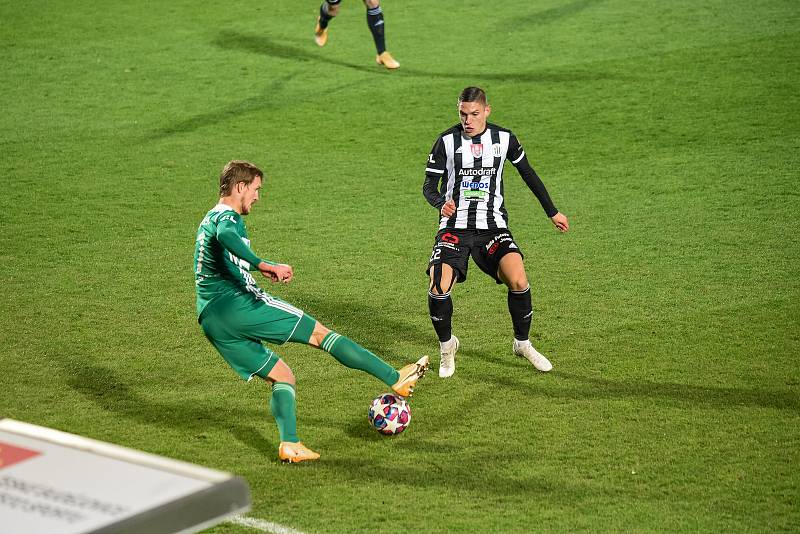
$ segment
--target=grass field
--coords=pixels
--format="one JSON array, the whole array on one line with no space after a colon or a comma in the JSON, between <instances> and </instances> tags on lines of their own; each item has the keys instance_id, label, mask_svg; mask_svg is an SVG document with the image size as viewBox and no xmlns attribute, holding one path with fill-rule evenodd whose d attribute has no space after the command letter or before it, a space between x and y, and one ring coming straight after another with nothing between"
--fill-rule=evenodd
<instances>
[{"instance_id":1,"label":"grass field","mask_svg":"<svg viewBox=\"0 0 800 534\"><path fill-rule=\"evenodd\" d=\"M323 50L311 38L318 2L49 2L0 2L0 161L4 194L0 203L0 415L213 467L247 477L255 501L250 516L306 532L797 531L800 527L800 188L800 4L796 1L687 1L555 0L528 2L385 0L387 40L403 67L391 73L377 67L361 3L346 0ZM226 160L251 159L267 171L266 193L246 222L257 253L295 266L295 282L271 291L398 365L439 348L427 314L425 268L437 220L420 193L426 156L437 134L458 121L454 100L463 86L484 86L493 105L492 121L515 131L560 210L570 216L571 233L560 236L509 165L506 186L512 231L524 250L534 296L533 342L556 366L544 376L513 356L505 292L472 266L469 281L454 290L454 331L463 341L454 378L425 377L412 401L414 421L406 434L387 440L371 430L365 421L369 402L386 386L304 346L279 348L297 376L300 437L324 457L315 465L283 466L276 459L278 440L264 384L241 382L209 345L195 322L192 265L194 229L216 199L215 179ZM222 524L213 533L251 532L245 526Z\"/></svg>"}]
</instances>

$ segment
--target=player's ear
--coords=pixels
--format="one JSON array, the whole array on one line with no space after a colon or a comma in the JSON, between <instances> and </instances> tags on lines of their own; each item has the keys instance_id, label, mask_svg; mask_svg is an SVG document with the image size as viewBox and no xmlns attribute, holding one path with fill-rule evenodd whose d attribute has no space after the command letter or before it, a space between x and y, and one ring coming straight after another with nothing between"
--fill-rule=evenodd
<instances>
[{"instance_id":1,"label":"player's ear","mask_svg":"<svg viewBox=\"0 0 800 534\"><path fill-rule=\"evenodd\" d=\"M485 109L486 111L486 116L488 117L490 115L491 111L491 106L487 104Z\"/></svg>"}]
</instances>

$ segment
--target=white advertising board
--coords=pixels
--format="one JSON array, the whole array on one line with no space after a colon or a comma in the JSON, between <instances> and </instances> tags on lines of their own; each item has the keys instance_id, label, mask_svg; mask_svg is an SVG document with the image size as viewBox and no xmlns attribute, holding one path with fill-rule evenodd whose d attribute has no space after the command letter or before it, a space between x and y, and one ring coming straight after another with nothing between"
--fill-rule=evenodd
<instances>
[{"instance_id":1,"label":"white advertising board","mask_svg":"<svg viewBox=\"0 0 800 534\"><path fill-rule=\"evenodd\" d=\"M229 516L247 511L250 505L249 489L244 479L222 472L10 419L0 419L0 533L28 534L131 533L153 533L194 532L212 526Z\"/></svg>"}]
</instances>

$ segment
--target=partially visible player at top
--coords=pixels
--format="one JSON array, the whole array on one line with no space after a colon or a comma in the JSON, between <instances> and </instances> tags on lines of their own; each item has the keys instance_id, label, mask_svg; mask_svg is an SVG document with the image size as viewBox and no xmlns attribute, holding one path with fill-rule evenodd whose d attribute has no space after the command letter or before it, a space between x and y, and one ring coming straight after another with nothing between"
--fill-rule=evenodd
<instances>
[{"instance_id":1,"label":"partially visible player at top","mask_svg":"<svg viewBox=\"0 0 800 534\"><path fill-rule=\"evenodd\" d=\"M391 70L399 68L401 64L386 50L384 16L378 0L363 0L367 10L367 23L374 41L377 53L376 62ZM315 30L315 41L320 48L327 43L328 35L328 26L330 22L339 12L341 0L322 0Z\"/></svg>"},{"instance_id":2,"label":"partially visible player at top","mask_svg":"<svg viewBox=\"0 0 800 534\"><path fill-rule=\"evenodd\" d=\"M240 377L248 381L256 376L272 383L271 410L280 432L279 458L287 463L318 459L320 455L301 444L296 427L295 378L291 370L280 357L261 343L267 342L279 345L289 342L302 343L325 350L345 366L364 371L379 379L401 396L410 396L417 381L428 367L428 357L424 356L415 363L396 370L372 353L346 337L330 330L299 309L267 293L257 285L250 271L257 271L273 282L289 283L293 278L292 266L262 259L251 250L243 219L259 199L263 176L259 168L247 161L230 161L223 169L219 179L219 202L203 218L196 235L194 262L198 322L208 339Z\"/></svg>"},{"instance_id":3,"label":"partially visible player at top","mask_svg":"<svg viewBox=\"0 0 800 534\"><path fill-rule=\"evenodd\" d=\"M469 256L478 267L500 284L505 284L508 289L507 301L514 332L513 353L529 360L538 371L546 372L552 369L550 361L533 347L529 340L532 311L530 288L523 263L523 256L508 227L508 215L504 203L503 171L505 162L510 161L540 203L546 214L559 231L567 232L569 228L567 217L556 209L544 185L530 164L516 136L508 129L486 122L491 110L485 92L477 87L466 87L458 98L459 124L448 129L438 137L428 157L423 193L428 202L439 211L439 228L427 269L430 279L428 303L432 323L440 342L440 377L451 377L455 370L455 357L460 342L451 332L452 309L451 290L454 283L466 281Z\"/></svg>"}]
</instances>

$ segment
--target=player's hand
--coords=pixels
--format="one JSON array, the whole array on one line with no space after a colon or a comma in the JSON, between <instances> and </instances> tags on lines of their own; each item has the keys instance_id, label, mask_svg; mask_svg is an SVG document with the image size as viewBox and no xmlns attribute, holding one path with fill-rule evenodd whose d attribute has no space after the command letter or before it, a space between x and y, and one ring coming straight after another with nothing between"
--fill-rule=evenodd
<instances>
[{"instance_id":1,"label":"player's hand","mask_svg":"<svg viewBox=\"0 0 800 534\"><path fill-rule=\"evenodd\" d=\"M566 216L560 212L559 212L552 217L551 216L551 220L555 226L560 232L564 233L569 230L569 225L568 220Z\"/></svg>"},{"instance_id":2,"label":"player's hand","mask_svg":"<svg viewBox=\"0 0 800 534\"><path fill-rule=\"evenodd\" d=\"M286 264L270 265L264 262L262 262L258 267L263 276L267 277L273 282L289 283L293 277L293 270L291 266Z\"/></svg>"},{"instance_id":3,"label":"player's hand","mask_svg":"<svg viewBox=\"0 0 800 534\"><path fill-rule=\"evenodd\" d=\"M451 217L456 211L455 203L452 199L445 202L440 211L441 215L447 217Z\"/></svg>"}]
</instances>

